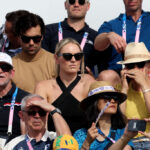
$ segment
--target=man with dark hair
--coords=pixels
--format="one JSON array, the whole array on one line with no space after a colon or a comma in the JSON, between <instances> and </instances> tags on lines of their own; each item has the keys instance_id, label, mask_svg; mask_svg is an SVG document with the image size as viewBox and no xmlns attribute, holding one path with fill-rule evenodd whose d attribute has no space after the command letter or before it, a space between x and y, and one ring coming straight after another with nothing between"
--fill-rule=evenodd
<instances>
[{"instance_id":1,"label":"man with dark hair","mask_svg":"<svg viewBox=\"0 0 150 150\"><path fill-rule=\"evenodd\" d=\"M42 42L42 47L46 49L48 51L54 53L55 51L56 44L63 38L67 38L69 37L74 39L80 43L84 53L85 62L85 66L87 66L91 69L93 70L93 66L98 65L99 72L100 70L100 55L101 53L95 50L94 47L94 42L96 35L97 37L97 32L89 27L86 23L85 20L86 14L90 8L90 4L89 0L65 0L65 8L67 12L68 17L63 21L58 23L50 24L46 26L46 30L43 41Z\"/></svg>"},{"instance_id":2,"label":"man with dark hair","mask_svg":"<svg viewBox=\"0 0 150 150\"><path fill-rule=\"evenodd\" d=\"M20 17L16 24L16 32L20 38L21 42L22 52L17 55L13 58L13 62L15 69L16 73L13 79L13 82L19 87L31 93L33 93L36 83L40 81L50 79L55 76L55 66L54 55L48 52L41 48L41 43L43 36L45 28L44 22L43 21L41 17L35 14L31 13L28 14L21 17Z\"/></svg>"},{"instance_id":3,"label":"man with dark hair","mask_svg":"<svg viewBox=\"0 0 150 150\"><path fill-rule=\"evenodd\" d=\"M1 28L0 41L0 51L5 52L11 56L13 56L20 52L21 51L20 44L20 39L17 35L15 31L15 27L16 23L19 18L20 17L28 13L28 11L24 10L18 10L16 11L15 11L7 13L5 17L6 19L5 25Z\"/></svg>"},{"instance_id":4,"label":"man with dark hair","mask_svg":"<svg viewBox=\"0 0 150 150\"><path fill-rule=\"evenodd\" d=\"M18 115L18 113L20 110L21 103L21 99L28 94L28 93L20 89L14 84L11 82L13 76L15 72L13 68L12 61L11 57L8 54L0 52L0 148L3 148L4 144L9 141L13 138L20 135L24 128L21 128L20 119Z\"/></svg>"}]
</instances>

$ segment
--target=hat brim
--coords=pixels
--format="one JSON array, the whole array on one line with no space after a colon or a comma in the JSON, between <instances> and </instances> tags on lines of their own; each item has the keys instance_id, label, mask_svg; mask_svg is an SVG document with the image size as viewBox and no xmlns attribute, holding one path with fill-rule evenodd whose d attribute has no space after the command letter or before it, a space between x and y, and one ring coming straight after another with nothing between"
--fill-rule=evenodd
<instances>
[{"instance_id":1,"label":"hat brim","mask_svg":"<svg viewBox=\"0 0 150 150\"><path fill-rule=\"evenodd\" d=\"M148 61L150 60L150 57L149 59L147 58L144 59L144 57L141 61L141 58L138 58L134 59L129 59L125 61L120 61L116 63L119 64L124 64L122 65L133 63L137 63L141 62Z\"/></svg>"},{"instance_id":2,"label":"hat brim","mask_svg":"<svg viewBox=\"0 0 150 150\"><path fill-rule=\"evenodd\" d=\"M83 100L80 104L80 107L84 110L85 110L96 101L97 101L99 97L103 97L103 95L117 96L118 98L119 104L125 101L127 97L126 94L118 92L102 92L104 93L99 93L88 97Z\"/></svg>"},{"instance_id":3,"label":"hat brim","mask_svg":"<svg viewBox=\"0 0 150 150\"><path fill-rule=\"evenodd\" d=\"M4 61L0 61L0 63L2 63L7 64L13 68L13 65L9 63Z\"/></svg>"}]
</instances>

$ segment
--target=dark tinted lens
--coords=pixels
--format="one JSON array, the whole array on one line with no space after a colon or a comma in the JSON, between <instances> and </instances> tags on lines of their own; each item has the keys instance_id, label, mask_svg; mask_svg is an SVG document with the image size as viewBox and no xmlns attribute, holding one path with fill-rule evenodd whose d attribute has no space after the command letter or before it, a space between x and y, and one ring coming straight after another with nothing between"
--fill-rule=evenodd
<instances>
[{"instance_id":1,"label":"dark tinted lens","mask_svg":"<svg viewBox=\"0 0 150 150\"><path fill-rule=\"evenodd\" d=\"M85 4L85 0L78 0L78 1L80 5L84 5Z\"/></svg>"},{"instance_id":2,"label":"dark tinted lens","mask_svg":"<svg viewBox=\"0 0 150 150\"><path fill-rule=\"evenodd\" d=\"M31 116L35 116L37 112L39 115L40 117L41 115L41 117L46 115L46 112L43 110L38 110L40 111L35 112L37 111L27 111L28 115Z\"/></svg>"},{"instance_id":3,"label":"dark tinted lens","mask_svg":"<svg viewBox=\"0 0 150 150\"><path fill-rule=\"evenodd\" d=\"M0 67L1 68L3 72L9 72L12 68L10 65L6 64L1 64Z\"/></svg>"},{"instance_id":4,"label":"dark tinted lens","mask_svg":"<svg viewBox=\"0 0 150 150\"><path fill-rule=\"evenodd\" d=\"M25 36L21 36L22 41L25 43L29 43L31 39L35 42L33 43L37 43L41 41L42 36L35 36L31 37Z\"/></svg>"},{"instance_id":5,"label":"dark tinted lens","mask_svg":"<svg viewBox=\"0 0 150 150\"><path fill-rule=\"evenodd\" d=\"M115 99L113 100L117 101L119 100L118 96L113 95L109 96L111 95L104 95L102 98L106 101L111 101L111 99Z\"/></svg>"},{"instance_id":6,"label":"dark tinted lens","mask_svg":"<svg viewBox=\"0 0 150 150\"><path fill-rule=\"evenodd\" d=\"M146 62L141 62L136 64L138 68L143 68L145 66Z\"/></svg>"},{"instance_id":7,"label":"dark tinted lens","mask_svg":"<svg viewBox=\"0 0 150 150\"><path fill-rule=\"evenodd\" d=\"M69 0L69 4L73 5L75 2L75 0Z\"/></svg>"},{"instance_id":8,"label":"dark tinted lens","mask_svg":"<svg viewBox=\"0 0 150 150\"><path fill-rule=\"evenodd\" d=\"M81 60L81 59L83 55L83 53L78 53L74 55L75 59L77 60Z\"/></svg>"},{"instance_id":9,"label":"dark tinted lens","mask_svg":"<svg viewBox=\"0 0 150 150\"><path fill-rule=\"evenodd\" d=\"M64 59L68 61L71 60L73 55L69 53L63 53L63 55Z\"/></svg>"},{"instance_id":10,"label":"dark tinted lens","mask_svg":"<svg viewBox=\"0 0 150 150\"><path fill-rule=\"evenodd\" d=\"M130 63L132 64L127 64L125 65L127 69L133 69L135 67L135 63Z\"/></svg>"}]
</instances>

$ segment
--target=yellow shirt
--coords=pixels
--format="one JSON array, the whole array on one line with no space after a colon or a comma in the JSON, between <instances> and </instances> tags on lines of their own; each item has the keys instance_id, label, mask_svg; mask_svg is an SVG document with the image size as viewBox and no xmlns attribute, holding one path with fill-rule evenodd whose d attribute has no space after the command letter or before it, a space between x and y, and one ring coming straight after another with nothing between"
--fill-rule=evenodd
<instances>
[{"instance_id":1,"label":"yellow shirt","mask_svg":"<svg viewBox=\"0 0 150 150\"><path fill-rule=\"evenodd\" d=\"M13 58L13 65L15 70L15 74L13 78L13 82L17 85L16 86L22 89L31 93L33 93L36 85L39 81L51 79L51 78L55 77L55 64L54 55L48 52L43 49L39 49L41 50L33 57L34 56L29 56L23 52L23 51L14 57Z\"/></svg>"}]
</instances>

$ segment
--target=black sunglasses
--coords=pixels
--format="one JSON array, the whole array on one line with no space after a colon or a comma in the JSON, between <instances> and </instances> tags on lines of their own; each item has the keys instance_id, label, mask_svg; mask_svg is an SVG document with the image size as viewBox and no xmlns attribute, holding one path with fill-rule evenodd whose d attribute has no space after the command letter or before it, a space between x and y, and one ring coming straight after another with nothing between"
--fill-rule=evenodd
<instances>
[{"instance_id":1,"label":"black sunglasses","mask_svg":"<svg viewBox=\"0 0 150 150\"><path fill-rule=\"evenodd\" d=\"M61 54L61 53L57 55L59 56L63 56L64 59L68 61L70 61L72 58L74 56L74 57L76 61L81 60L82 56L83 58L83 53L78 53L74 54L73 56L73 54L69 53L63 53Z\"/></svg>"},{"instance_id":2,"label":"black sunglasses","mask_svg":"<svg viewBox=\"0 0 150 150\"><path fill-rule=\"evenodd\" d=\"M27 111L23 110L25 112L30 116L35 116L37 112L41 118L42 117L46 116L46 112L45 111L41 109L42 110L36 111L30 111L32 110Z\"/></svg>"},{"instance_id":3,"label":"black sunglasses","mask_svg":"<svg viewBox=\"0 0 150 150\"><path fill-rule=\"evenodd\" d=\"M10 72L8 71L12 70L12 66L7 64L0 64L0 68L1 68L3 72Z\"/></svg>"},{"instance_id":4,"label":"black sunglasses","mask_svg":"<svg viewBox=\"0 0 150 150\"><path fill-rule=\"evenodd\" d=\"M35 42L33 43L39 43L41 40L42 36L28 36L22 35L24 36L21 36L22 41L25 43L29 43L31 39Z\"/></svg>"},{"instance_id":5,"label":"black sunglasses","mask_svg":"<svg viewBox=\"0 0 150 150\"><path fill-rule=\"evenodd\" d=\"M128 69L132 69L135 68L136 65L138 68L143 68L145 66L146 62L140 62L138 63L133 63L127 64L124 66Z\"/></svg>"},{"instance_id":6,"label":"black sunglasses","mask_svg":"<svg viewBox=\"0 0 150 150\"><path fill-rule=\"evenodd\" d=\"M80 5L84 5L86 1L87 0L78 0L78 2ZM70 5L76 4L75 3L76 0L68 0Z\"/></svg>"},{"instance_id":7,"label":"black sunglasses","mask_svg":"<svg viewBox=\"0 0 150 150\"><path fill-rule=\"evenodd\" d=\"M100 98L104 99L104 101L109 101L109 103L112 99L116 101L119 101L119 97L114 95L104 95Z\"/></svg>"}]
</instances>

